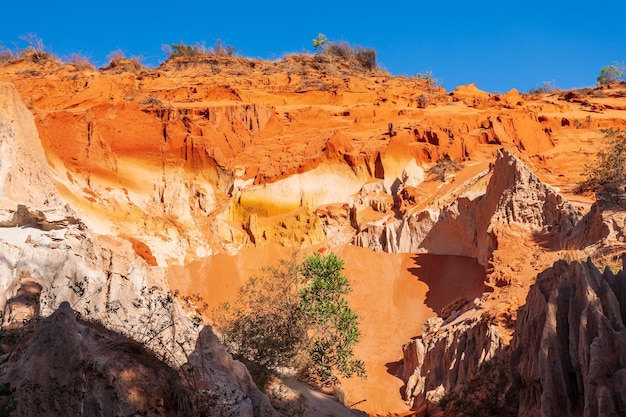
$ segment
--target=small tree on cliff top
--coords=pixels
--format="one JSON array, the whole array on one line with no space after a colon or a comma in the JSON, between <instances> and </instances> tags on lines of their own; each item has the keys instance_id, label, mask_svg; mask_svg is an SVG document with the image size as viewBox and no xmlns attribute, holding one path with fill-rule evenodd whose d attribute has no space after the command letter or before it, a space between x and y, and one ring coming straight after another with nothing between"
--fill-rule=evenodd
<instances>
[{"instance_id":1,"label":"small tree on cliff top","mask_svg":"<svg viewBox=\"0 0 626 417\"><path fill-rule=\"evenodd\" d=\"M600 86L623 80L626 70L626 64L617 62L615 64L602 67L600 74L597 79L597 85Z\"/></svg>"}]
</instances>

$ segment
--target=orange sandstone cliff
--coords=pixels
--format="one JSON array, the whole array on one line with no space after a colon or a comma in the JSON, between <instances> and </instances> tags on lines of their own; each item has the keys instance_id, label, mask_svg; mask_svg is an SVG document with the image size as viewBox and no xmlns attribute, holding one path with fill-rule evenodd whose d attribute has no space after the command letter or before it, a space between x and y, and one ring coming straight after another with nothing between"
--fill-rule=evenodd
<instances>
[{"instance_id":1,"label":"orange sandstone cliff","mask_svg":"<svg viewBox=\"0 0 626 417\"><path fill-rule=\"evenodd\" d=\"M590 257L606 264L623 250L623 204L608 187L598 196L573 194L585 163L592 161L604 141L600 128L626 128L626 85L529 95L512 90L504 94L489 94L469 84L448 92L423 79L391 76L381 71L363 72L339 61L330 63L311 56L293 56L274 62L232 57L174 58L151 70L121 59L97 71L24 58L0 67L2 160L0 167L0 243L2 247L2 298L7 324L40 314L49 316L58 303L50 301L74 296L70 289L86 275L108 288L94 297L93 305L131 299L153 284L189 295L198 293L213 307L235 298L239 286L262 267L275 263L294 247L309 251L330 248L344 259L353 290L349 299L361 319L363 337L355 352L365 360L368 378L341 380L344 404L374 415L437 412L438 400L451 390L459 390L476 376L482 365L513 346L518 353L522 342L512 340L519 307L526 304L535 276L560 258L579 259ZM521 414L543 396L550 402L553 394L538 392L535 384L516 401ZM515 354L514 382L537 376L538 371ZM35 305L15 302L26 290L42 301ZM591 274L584 265L575 270L575 278ZM624 363L615 365L610 372L623 372Z\"/></svg>"}]
</instances>

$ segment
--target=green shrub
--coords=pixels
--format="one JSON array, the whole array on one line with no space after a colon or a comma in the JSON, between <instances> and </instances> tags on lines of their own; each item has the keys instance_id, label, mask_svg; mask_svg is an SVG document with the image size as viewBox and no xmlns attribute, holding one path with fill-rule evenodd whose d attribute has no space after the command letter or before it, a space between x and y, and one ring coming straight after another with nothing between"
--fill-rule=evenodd
<instances>
[{"instance_id":1,"label":"green shrub","mask_svg":"<svg viewBox=\"0 0 626 417\"><path fill-rule=\"evenodd\" d=\"M608 141L604 147L597 153L596 158L591 164L586 164L583 170L583 176L586 178L578 184L578 192L591 191L596 191L600 186L610 183L617 183L626 181L626 130L614 129L603 129L602 132Z\"/></svg>"},{"instance_id":2,"label":"green shrub","mask_svg":"<svg viewBox=\"0 0 626 417\"><path fill-rule=\"evenodd\" d=\"M292 362L302 347L306 337L303 315L300 309L297 289L300 279L296 262L296 257L292 256L289 260L282 260L278 266L264 269L260 277L252 277L239 289L238 304L223 306L223 313L217 325L225 345L239 358L250 364L258 365L261 373Z\"/></svg>"},{"instance_id":3,"label":"green shrub","mask_svg":"<svg viewBox=\"0 0 626 417\"><path fill-rule=\"evenodd\" d=\"M623 80L626 69L626 65L623 63L617 62L613 65L611 65L602 67L601 71L597 79L597 85L600 86Z\"/></svg>"},{"instance_id":4,"label":"green shrub","mask_svg":"<svg viewBox=\"0 0 626 417\"><path fill-rule=\"evenodd\" d=\"M313 42L313 47L317 55L322 50L327 41L327 39L325 35L321 33L319 33L317 37L318 38L313 39L312 44Z\"/></svg>"},{"instance_id":5,"label":"green shrub","mask_svg":"<svg viewBox=\"0 0 626 417\"><path fill-rule=\"evenodd\" d=\"M345 297L351 290L350 284L342 272L345 262L332 253L324 257L318 253L305 259L301 267L301 273L307 281L305 287L300 290L300 302L301 308L307 320L309 339L309 354L313 367L318 375L324 379L332 376L332 370L336 368L342 376L349 377L354 375L365 376L365 369L362 361L354 359L353 347L360 341L359 322L358 317L349 306Z\"/></svg>"},{"instance_id":6,"label":"green shrub","mask_svg":"<svg viewBox=\"0 0 626 417\"><path fill-rule=\"evenodd\" d=\"M288 260L281 261L277 267L264 269L261 277L253 277L240 289L238 303L224 306L221 315L216 324L224 343L236 357L243 360L254 372L257 381L264 380L278 367L285 366L306 368L323 380L331 378L334 370L346 377L365 375L364 363L354 358L353 348L359 340L358 318L348 305L344 296L350 292L350 284L342 273L343 261L331 253L325 257L319 254L307 257L300 265L295 254Z\"/></svg>"}]
</instances>

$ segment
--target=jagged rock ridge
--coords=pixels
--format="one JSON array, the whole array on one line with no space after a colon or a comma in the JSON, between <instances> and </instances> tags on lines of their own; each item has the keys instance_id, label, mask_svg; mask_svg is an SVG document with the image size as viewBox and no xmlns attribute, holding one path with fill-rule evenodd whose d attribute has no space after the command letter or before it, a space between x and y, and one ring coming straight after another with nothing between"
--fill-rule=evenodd
<instances>
[{"instance_id":1,"label":"jagged rock ridge","mask_svg":"<svg viewBox=\"0 0 626 417\"><path fill-rule=\"evenodd\" d=\"M569 263L562 261L538 275L536 284L532 286L525 304L520 310L514 337L511 346L511 395L519 397L519 416L541 415L546 417L569 415L578 415L586 417L626 415L626 323L626 258L623 258L623 269L615 274L608 267L601 273L591 261Z\"/></svg>"}]
</instances>

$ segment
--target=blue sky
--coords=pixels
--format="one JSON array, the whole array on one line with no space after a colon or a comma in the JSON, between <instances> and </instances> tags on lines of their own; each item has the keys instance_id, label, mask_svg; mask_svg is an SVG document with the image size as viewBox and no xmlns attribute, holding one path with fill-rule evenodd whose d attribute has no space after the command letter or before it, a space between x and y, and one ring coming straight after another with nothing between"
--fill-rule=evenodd
<instances>
[{"instance_id":1,"label":"blue sky","mask_svg":"<svg viewBox=\"0 0 626 417\"><path fill-rule=\"evenodd\" d=\"M166 1L37 1L23 2L7 1L0 9L4 15L0 29L0 43L10 47L25 47L19 36L35 32L50 51L64 59L72 53L83 53L97 66L106 65L109 52L120 49L128 56L143 56L145 64L156 65L166 58L161 45L182 42L189 44L200 42L211 47L217 39L234 46L239 54L255 58L278 59L289 53L312 51L312 39L322 32L330 39L377 49L379 65L396 75L411 75L429 70L448 91L461 84L476 83L482 90L504 92L512 88L525 91L548 81L561 88L593 86L602 66L626 60L626 1L581 2L573 1L485 1L481 2L455 1L388 1L301 2L271 1L196 2Z\"/></svg>"}]
</instances>

